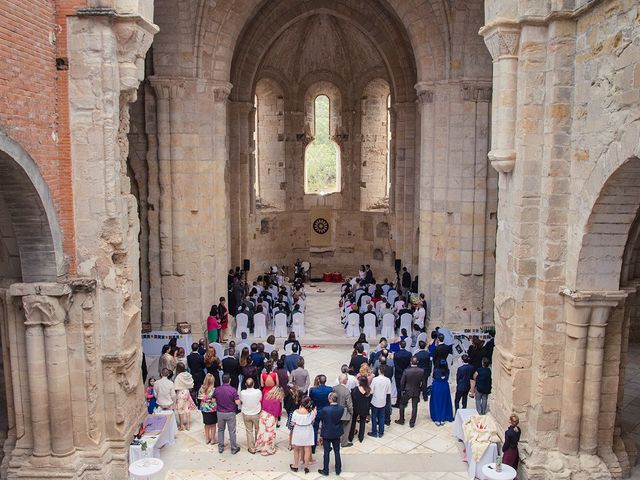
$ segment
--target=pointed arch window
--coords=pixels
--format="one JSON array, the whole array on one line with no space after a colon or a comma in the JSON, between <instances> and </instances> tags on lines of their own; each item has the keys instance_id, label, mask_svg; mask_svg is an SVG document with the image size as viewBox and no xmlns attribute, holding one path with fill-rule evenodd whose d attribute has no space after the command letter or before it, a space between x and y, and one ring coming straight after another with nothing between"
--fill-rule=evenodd
<instances>
[{"instance_id":1,"label":"pointed arch window","mask_svg":"<svg viewBox=\"0 0 640 480\"><path fill-rule=\"evenodd\" d=\"M305 193L321 195L340 191L340 149L338 144L332 139L330 134L331 102L327 95L321 94L316 96L313 103L314 139L307 147L305 153Z\"/></svg>"}]
</instances>

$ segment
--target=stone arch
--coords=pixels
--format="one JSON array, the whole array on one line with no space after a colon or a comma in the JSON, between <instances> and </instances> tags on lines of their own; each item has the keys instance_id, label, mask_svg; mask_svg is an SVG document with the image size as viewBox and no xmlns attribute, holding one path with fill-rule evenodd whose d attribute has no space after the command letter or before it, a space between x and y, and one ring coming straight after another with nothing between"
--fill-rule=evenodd
<instances>
[{"instance_id":1,"label":"stone arch","mask_svg":"<svg viewBox=\"0 0 640 480\"><path fill-rule=\"evenodd\" d=\"M54 281L65 273L65 264L63 250L63 236L57 218L55 206L47 185L34 160L20 145L5 134L0 132L0 199L6 206L6 219L11 222L10 228L13 233L19 253L21 278L22 282Z\"/></svg>"},{"instance_id":2,"label":"stone arch","mask_svg":"<svg viewBox=\"0 0 640 480\"><path fill-rule=\"evenodd\" d=\"M640 207L640 159L634 156L625 160L605 181L594 203L584 229L575 271L575 290L617 290L620 285L623 261L626 246Z\"/></svg>"}]
</instances>

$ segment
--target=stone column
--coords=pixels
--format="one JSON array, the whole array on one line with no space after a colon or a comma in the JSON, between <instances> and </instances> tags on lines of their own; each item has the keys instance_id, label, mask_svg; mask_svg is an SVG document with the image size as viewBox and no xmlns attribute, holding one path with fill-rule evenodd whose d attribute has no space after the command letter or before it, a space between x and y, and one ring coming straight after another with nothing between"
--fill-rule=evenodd
<instances>
[{"instance_id":1,"label":"stone column","mask_svg":"<svg viewBox=\"0 0 640 480\"><path fill-rule=\"evenodd\" d=\"M71 403L69 361L65 322L67 314L63 305L71 291L67 285L57 284L13 284L10 291L12 296L22 296L25 315L27 358L29 369L28 377L32 420L32 427L34 434L33 455L37 457L50 455L57 456L68 456L75 451L74 444L72 416L70 411Z\"/></svg>"},{"instance_id":2,"label":"stone column","mask_svg":"<svg viewBox=\"0 0 640 480\"><path fill-rule=\"evenodd\" d=\"M491 150L488 155L493 167L500 172L507 173L513 170L516 158L515 145L515 138L517 103L517 86L518 52L520 33L520 28L516 22L508 21L497 21L484 26L479 33L484 36L485 42L493 59L493 88L497 95L493 98L492 113L492 135Z\"/></svg>"},{"instance_id":3,"label":"stone column","mask_svg":"<svg viewBox=\"0 0 640 480\"><path fill-rule=\"evenodd\" d=\"M562 294L565 298L566 336L563 390L562 397L562 415L560 425L559 450L565 454L576 454L580 451L589 454L597 454L599 417L602 381L602 369L604 354L604 341L607 322L611 309L627 296L626 292L579 292L563 290Z\"/></svg>"}]
</instances>

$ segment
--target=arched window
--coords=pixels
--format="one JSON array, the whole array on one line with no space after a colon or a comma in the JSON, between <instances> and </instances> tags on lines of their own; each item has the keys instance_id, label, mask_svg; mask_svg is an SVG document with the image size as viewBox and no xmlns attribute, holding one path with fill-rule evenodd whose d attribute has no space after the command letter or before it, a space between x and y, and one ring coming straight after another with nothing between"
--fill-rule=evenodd
<instances>
[{"instance_id":1,"label":"arched window","mask_svg":"<svg viewBox=\"0 0 640 480\"><path fill-rule=\"evenodd\" d=\"M320 94L314 99L314 139L307 147L305 153L305 194L325 194L340 191L340 147L331 139L330 130L330 100L328 96Z\"/></svg>"}]
</instances>

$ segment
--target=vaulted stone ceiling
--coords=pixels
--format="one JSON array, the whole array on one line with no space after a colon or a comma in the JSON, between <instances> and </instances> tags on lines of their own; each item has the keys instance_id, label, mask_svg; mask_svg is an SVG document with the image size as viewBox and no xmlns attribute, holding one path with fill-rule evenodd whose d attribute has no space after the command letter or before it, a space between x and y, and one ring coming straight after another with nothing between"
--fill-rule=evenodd
<instances>
[{"instance_id":1,"label":"vaulted stone ceiling","mask_svg":"<svg viewBox=\"0 0 640 480\"><path fill-rule=\"evenodd\" d=\"M373 71L384 71L384 63L376 48L362 32L349 23L337 17L320 13L305 18L293 24L279 36L266 55L262 67L263 71L276 71L289 82L297 84L310 75L320 72L330 72L348 81Z\"/></svg>"}]
</instances>

